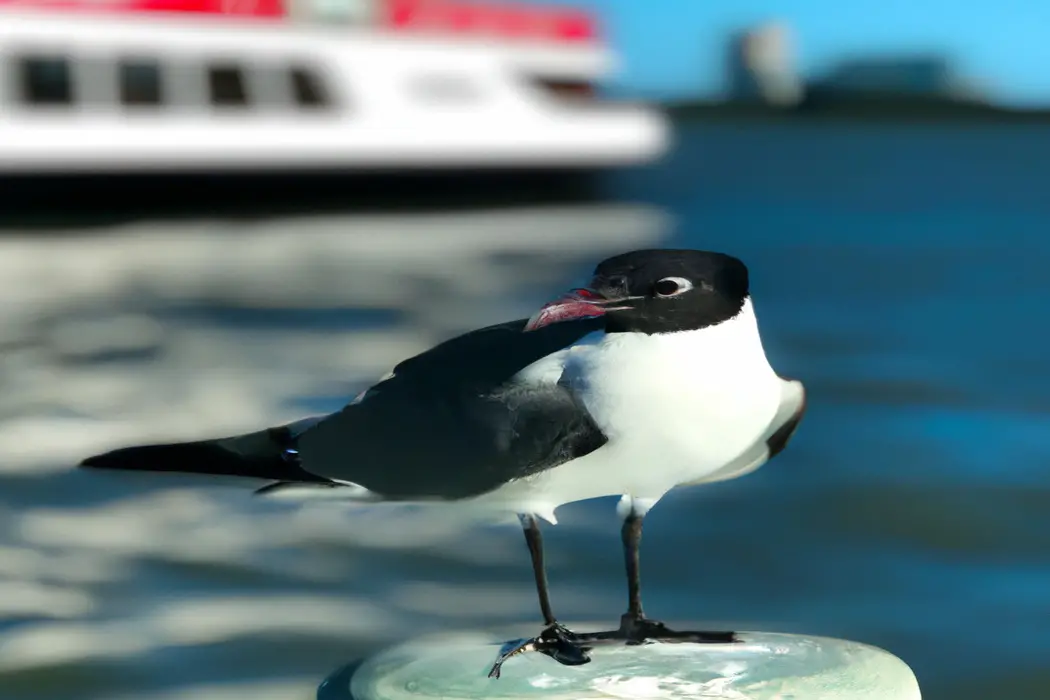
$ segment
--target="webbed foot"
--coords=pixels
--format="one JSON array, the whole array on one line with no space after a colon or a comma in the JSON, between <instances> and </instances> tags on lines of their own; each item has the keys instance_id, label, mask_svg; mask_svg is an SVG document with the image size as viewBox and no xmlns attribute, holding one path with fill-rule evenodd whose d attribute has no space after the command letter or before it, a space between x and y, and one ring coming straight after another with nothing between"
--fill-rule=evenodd
<instances>
[{"instance_id":1,"label":"webbed foot","mask_svg":"<svg viewBox=\"0 0 1050 700\"><path fill-rule=\"evenodd\" d=\"M680 631L669 628L664 623L629 614L622 615L619 629L611 631L576 633L556 622L546 628L536 637L511 643L505 646L488 674L490 678L499 678L502 666L508 659L521 653L532 652L542 653L565 665L583 665L591 660L587 652L597 646L626 645L638 645L650 642L720 644L734 643L740 641L734 632L710 631Z\"/></svg>"},{"instance_id":2,"label":"webbed foot","mask_svg":"<svg viewBox=\"0 0 1050 700\"><path fill-rule=\"evenodd\" d=\"M527 640L522 640L506 645L489 672L488 677L499 679L503 663L512 657L522 653L535 651L549 656L563 665L581 665L590 662L590 657L586 654L586 650L577 641L577 635L559 623L555 622L547 627L537 636Z\"/></svg>"}]
</instances>

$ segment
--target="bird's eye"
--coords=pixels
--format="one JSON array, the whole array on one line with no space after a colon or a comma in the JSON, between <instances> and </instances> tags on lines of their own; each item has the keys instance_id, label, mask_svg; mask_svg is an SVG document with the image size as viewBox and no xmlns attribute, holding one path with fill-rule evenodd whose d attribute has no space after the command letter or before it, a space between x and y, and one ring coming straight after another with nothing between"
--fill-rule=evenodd
<instances>
[{"instance_id":1,"label":"bird's eye","mask_svg":"<svg viewBox=\"0 0 1050 700\"><path fill-rule=\"evenodd\" d=\"M657 296L664 297L669 297L676 296L687 291L692 288L692 284L689 280L678 277L670 277L659 280L654 286L654 291Z\"/></svg>"}]
</instances>

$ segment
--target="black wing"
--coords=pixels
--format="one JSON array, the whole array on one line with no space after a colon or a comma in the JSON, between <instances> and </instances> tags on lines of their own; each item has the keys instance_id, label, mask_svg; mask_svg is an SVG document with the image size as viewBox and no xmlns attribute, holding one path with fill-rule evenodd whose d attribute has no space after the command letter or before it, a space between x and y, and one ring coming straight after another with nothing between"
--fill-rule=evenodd
<instances>
[{"instance_id":1,"label":"black wing","mask_svg":"<svg viewBox=\"0 0 1050 700\"><path fill-rule=\"evenodd\" d=\"M523 332L525 320L504 323L464 334L397 365L392 376L369 390L362 401L351 404L301 433L296 444L302 469L319 476L356 483L388 499L454 499L483 494L513 479L540 472L595 450L607 440L577 397L556 384L528 385L510 380L521 369L580 340L586 334L604 328L601 319L581 319Z\"/></svg>"}]
</instances>

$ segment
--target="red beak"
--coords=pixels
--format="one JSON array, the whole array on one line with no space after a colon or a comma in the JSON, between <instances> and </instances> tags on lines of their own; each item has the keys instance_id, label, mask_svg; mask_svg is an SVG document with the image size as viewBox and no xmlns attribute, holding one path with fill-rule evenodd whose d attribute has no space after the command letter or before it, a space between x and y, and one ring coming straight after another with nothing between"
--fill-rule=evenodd
<instances>
[{"instance_id":1,"label":"red beak","mask_svg":"<svg viewBox=\"0 0 1050 700\"><path fill-rule=\"evenodd\" d=\"M536 330L551 324L569 320L584 318L591 318L603 315L605 311L603 304L607 304L608 300L597 292L586 288L579 288L570 291L557 299L546 304L535 314L530 318L524 329L526 332Z\"/></svg>"}]
</instances>

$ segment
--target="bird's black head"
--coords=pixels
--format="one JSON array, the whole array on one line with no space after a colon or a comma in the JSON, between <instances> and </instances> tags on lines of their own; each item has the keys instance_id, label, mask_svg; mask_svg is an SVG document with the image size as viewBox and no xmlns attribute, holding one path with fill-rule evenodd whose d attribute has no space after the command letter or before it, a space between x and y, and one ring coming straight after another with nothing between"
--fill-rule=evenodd
<instances>
[{"instance_id":1,"label":"bird's black head","mask_svg":"<svg viewBox=\"0 0 1050 700\"><path fill-rule=\"evenodd\" d=\"M574 290L543 308L527 325L530 330L558 321L601 315L606 319L606 332L667 333L698 329L719 324L734 317L741 311L749 294L748 269L740 260L725 254L695 250L654 249L634 251L606 259L597 266L589 288Z\"/></svg>"}]
</instances>

